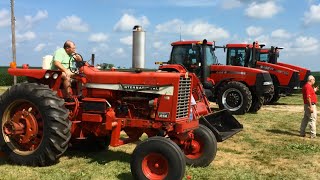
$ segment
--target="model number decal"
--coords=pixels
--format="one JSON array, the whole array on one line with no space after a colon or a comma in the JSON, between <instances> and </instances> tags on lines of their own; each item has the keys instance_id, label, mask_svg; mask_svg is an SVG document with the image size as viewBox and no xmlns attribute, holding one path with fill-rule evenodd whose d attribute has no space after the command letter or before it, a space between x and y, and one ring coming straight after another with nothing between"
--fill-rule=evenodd
<instances>
[{"instance_id":1,"label":"model number decal","mask_svg":"<svg viewBox=\"0 0 320 180\"><path fill-rule=\"evenodd\" d=\"M158 117L161 118L169 118L170 113L168 112L158 112Z\"/></svg>"}]
</instances>

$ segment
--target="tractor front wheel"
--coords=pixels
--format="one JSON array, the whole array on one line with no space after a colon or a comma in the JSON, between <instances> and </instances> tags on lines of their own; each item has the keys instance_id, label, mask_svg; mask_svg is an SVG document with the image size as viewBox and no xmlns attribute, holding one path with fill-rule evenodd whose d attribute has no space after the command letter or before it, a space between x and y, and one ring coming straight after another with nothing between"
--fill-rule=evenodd
<instances>
[{"instance_id":1,"label":"tractor front wheel","mask_svg":"<svg viewBox=\"0 0 320 180\"><path fill-rule=\"evenodd\" d=\"M220 109L225 109L229 110L232 114L237 114L239 115L244 114L249 111L250 106L251 108L252 99L252 95L248 87L242 83L240 82L234 81L230 81L224 85L220 88L218 93L217 102L219 106Z\"/></svg>"},{"instance_id":2,"label":"tractor front wheel","mask_svg":"<svg viewBox=\"0 0 320 180\"><path fill-rule=\"evenodd\" d=\"M174 179L179 180L183 178L185 171L186 161L185 163L185 158L180 148L172 141L170 139L158 136L156 136L147 139L138 145L133 152L130 164L132 174L135 179L144 180L150 179L157 180L167 179L169 180Z\"/></svg>"},{"instance_id":3,"label":"tractor front wheel","mask_svg":"<svg viewBox=\"0 0 320 180\"><path fill-rule=\"evenodd\" d=\"M34 83L21 83L13 86L2 95L0 101L0 147L12 162L19 165L42 166L46 166L55 163L68 147L68 143L71 137L70 128L72 123L67 119L68 115L68 111L64 106L64 102L61 98L57 97L55 92L51 90L48 86Z\"/></svg>"},{"instance_id":4,"label":"tractor front wheel","mask_svg":"<svg viewBox=\"0 0 320 180\"><path fill-rule=\"evenodd\" d=\"M183 149L186 157L186 163L193 166L198 167L205 167L209 165L214 159L216 155L217 149L217 141L212 131L205 126L201 124L200 124L198 129L194 130L194 138L189 145L185 147L188 147Z\"/></svg>"}]
</instances>

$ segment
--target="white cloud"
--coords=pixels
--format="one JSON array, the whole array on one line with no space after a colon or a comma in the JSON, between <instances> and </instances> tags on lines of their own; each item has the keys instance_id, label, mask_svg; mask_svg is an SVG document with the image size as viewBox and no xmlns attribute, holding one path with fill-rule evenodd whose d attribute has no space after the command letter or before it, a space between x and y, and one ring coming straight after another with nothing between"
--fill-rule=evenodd
<instances>
[{"instance_id":1,"label":"white cloud","mask_svg":"<svg viewBox=\"0 0 320 180\"><path fill-rule=\"evenodd\" d=\"M160 33L171 33L180 34L180 28L182 36L189 36L191 38L196 38L200 40L204 39L205 38L211 41L212 40L216 40L228 38L230 36L228 32L222 28L214 25L207 22L201 21L195 21L188 23L186 23L179 19L176 19L169 21L162 24L158 24L156 27L156 32Z\"/></svg>"},{"instance_id":2,"label":"white cloud","mask_svg":"<svg viewBox=\"0 0 320 180\"><path fill-rule=\"evenodd\" d=\"M278 29L273 31L272 30L271 37L278 38L284 38L286 39L291 37L292 35L290 33L283 29Z\"/></svg>"},{"instance_id":3,"label":"white cloud","mask_svg":"<svg viewBox=\"0 0 320 180\"><path fill-rule=\"evenodd\" d=\"M279 13L282 9L283 8L279 5L275 4L275 2L273 1L269 1L262 3L252 2L252 3L248 5L250 6L245 10L245 14L249 17L254 18L264 19L262 18L270 18Z\"/></svg>"},{"instance_id":4,"label":"white cloud","mask_svg":"<svg viewBox=\"0 0 320 180\"><path fill-rule=\"evenodd\" d=\"M111 55L111 56L116 57L125 57L127 53L126 54L123 48L117 48Z\"/></svg>"},{"instance_id":5,"label":"white cloud","mask_svg":"<svg viewBox=\"0 0 320 180\"><path fill-rule=\"evenodd\" d=\"M263 31L263 28L262 27L250 26L246 28L246 33L250 36L256 36L260 35Z\"/></svg>"},{"instance_id":6,"label":"white cloud","mask_svg":"<svg viewBox=\"0 0 320 180\"><path fill-rule=\"evenodd\" d=\"M32 40L36 38L36 34L35 33L31 31L27 31L27 32L21 34L17 32L16 37L17 42L21 42L28 41Z\"/></svg>"},{"instance_id":7,"label":"white cloud","mask_svg":"<svg viewBox=\"0 0 320 180\"><path fill-rule=\"evenodd\" d=\"M161 49L163 47L163 43L159 41L155 42L154 41L152 45L154 49Z\"/></svg>"},{"instance_id":8,"label":"white cloud","mask_svg":"<svg viewBox=\"0 0 320 180\"><path fill-rule=\"evenodd\" d=\"M10 16L9 11L5 9L1 9L0 12L0 27L3 27L10 26L11 22L11 20Z\"/></svg>"},{"instance_id":9,"label":"white cloud","mask_svg":"<svg viewBox=\"0 0 320 180\"><path fill-rule=\"evenodd\" d=\"M132 46L130 45L132 45L132 40L133 42L132 36L128 36L126 37L120 38L120 42L123 44Z\"/></svg>"},{"instance_id":10,"label":"white cloud","mask_svg":"<svg viewBox=\"0 0 320 180\"><path fill-rule=\"evenodd\" d=\"M63 30L79 32L87 32L89 29L89 25L82 21L82 19L74 15L70 16L68 16L59 21L59 23L57 25L57 29L59 30Z\"/></svg>"},{"instance_id":11,"label":"white cloud","mask_svg":"<svg viewBox=\"0 0 320 180\"><path fill-rule=\"evenodd\" d=\"M307 12L305 12L304 17L304 22L307 26L309 24L320 23L320 3L317 5L311 5L309 11Z\"/></svg>"},{"instance_id":12,"label":"white cloud","mask_svg":"<svg viewBox=\"0 0 320 180\"><path fill-rule=\"evenodd\" d=\"M292 49L292 52L309 53L318 53L319 45L319 40L313 37L300 36L296 38L294 43L291 45L290 49Z\"/></svg>"},{"instance_id":13,"label":"white cloud","mask_svg":"<svg viewBox=\"0 0 320 180\"><path fill-rule=\"evenodd\" d=\"M42 43L38 44L34 49L34 51L39 52L43 50L45 48L46 44Z\"/></svg>"},{"instance_id":14,"label":"white cloud","mask_svg":"<svg viewBox=\"0 0 320 180\"><path fill-rule=\"evenodd\" d=\"M93 52L91 53L102 54L107 50L108 50L109 46L108 45L104 43L101 43L97 46L93 47L91 51Z\"/></svg>"},{"instance_id":15,"label":"white cloud","mask_svg":"<svg viewBox=\"0 0 320 180\"><path fill-rule=\"evenodd\" d=\"M241 2L238 0L225 0L223 1L222 2L222 8L225 9L232 9L237 8L241 6Z\"/></svg>"},{"instance_id":16,"label":"white cloud","mask_svg":"<svg viewBox=\"0 0 320 180\"><path fill-rule=\"evenodd\" d=\"M33 24L38 22L44 19L48 18L48 12L46 10L40 11L42 10L38 11L36 15L34 16L28 15L24 16L25 24L23 25L24 27L22 28L30 28L34 25Z\"/></svg>"},{"instance_id":17,"label":"white cloud","mask_svg":"<svg viewBox=\"0 0 320 180\"><path fill-rule=\"evenodd\" d=\"M132 30L135 25L140 25L144 28L148 26L150 23L147 17L146 16L142 16L137 18L132 15L126 14L124 14L119 21L118 21L114 27L114 30L117 31L128 31Z\"/></svg>"},{"instance_id":18,"label":"white cloud","mask_svg":"<svg viewBox=\"0 0 320 180\"><path fill-rule=\"evenodd\" d=\"M97 33L95 34L91 34L88 40L92 42L100 43L105 42L108 40L108 35L103 33Z\"/></svg>"}]
</instances>

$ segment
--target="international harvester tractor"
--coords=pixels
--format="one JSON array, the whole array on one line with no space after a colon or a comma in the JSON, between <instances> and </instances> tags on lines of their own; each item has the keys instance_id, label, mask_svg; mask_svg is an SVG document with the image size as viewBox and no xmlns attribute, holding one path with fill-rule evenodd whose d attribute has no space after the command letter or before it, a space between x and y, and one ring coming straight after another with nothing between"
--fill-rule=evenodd
<instances>
[{"instance_id":1,"label":"international harvester tractor","mask_svg":"<svg viewBox=\"0 0 320 180\"><path fill-rule=\"evenodd\" d=\"M219 64L215 55L215 47L214 42L207 42L207 40L201 41L180 41L171 43L172 49L170 59L166 64L181 64L189 71L194 73L199 77L207 96L210 101L216 101L220 109L226 109L235 114L243 114L249 111L256 112L260 109L264 101L264 97L269 96L273 94L273 86L270 74L266 71L244 67L225 65Z\"/></svg>"},{"instance_id":2,"label":"international harvester tractor","mask_svg":"<svg viewBox=\"0 0 320 180\"><path fill-rule=\"evenodd\" d=\"M180 72L144 72L139 70L127 72L113 71L101 71L90 65L85 60L77 63L72 83L73 95L71 99L63 99L61 80L61 71L41 69L32 69L25 65L21 68L12 67L7 70L10 75L27 77L28 82L13 85L1 96L0 103L0 148L7 156L10 161L16 164L35 166L45 166L53 164L62 156L67 149L69 144L77 143L90 140L94 144L114 147L137 141L145 133L148 138L137 145L132 155L130 164L132 174L135 179L182 179L185 172L185 165L206 166L212 162L216 154L217 148L217 141L222 141L243 129L242 125L231 115L226 111L212 113L202 88L197 78L180 66Z\"/></svg>"},{"instance_id":3,"label":"international harvester tractor","mask_svg":"<svg viewBox=\"0 0 320 180\"><path fill-rule=\"evenodd\" d=\"M258 42L254 42L251 44L227 44L225 48L227 49L226 64L228 65L241 66L255 68L267 71L270 73L273 82L274 88L274 93L273 97L266 98L266 103L274 103L278 101L281 96L279 95L283 94L283 95L292 93L294 89L298 88L300 86L299 77L299 71L297 71L288 67L282 66L278 64L266 62L264 61L260 61L260 57L261 47Z\"/></svg>"}]
</instances>

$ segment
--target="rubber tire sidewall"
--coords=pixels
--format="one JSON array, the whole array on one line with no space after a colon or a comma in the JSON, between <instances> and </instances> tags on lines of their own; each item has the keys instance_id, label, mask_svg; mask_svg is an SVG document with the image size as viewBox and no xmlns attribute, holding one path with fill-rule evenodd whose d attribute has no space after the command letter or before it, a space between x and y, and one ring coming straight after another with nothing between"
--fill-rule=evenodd
<instances>
[{"instance_id":1,"label":"rubber tire sidewall","mask_svg":"<svg viewBox=\"0 0 320 180\"><path fill-rule=\"evenodd\" d=\"M212 131L204 125L200 124L199 123L199 128L195 130L194 131L194 136L202 139L204 143L203 152L202 156L197 159L189 159L186 155L186 161L187 165L191 165L195 167L205 167L209 165L214 159L216 155L217 151L217 141Z\"/></svg>"},{"instance_id":2,"label":"rubber tire sidewall","mask_svg":"<svg viewBox=\"0 0 320 180\"><path fill-rule=\"evenodd\" d=\"M250 91L248 87L242 83L240 82L234 81L230 81L224 85L219 89L217 101L218 104L220 109L226 109L224 106L222 102L222 97L224 92L231 88L234 88L240 91L242 95L243 99L243 103L241 107L237 110L235 111L231 111L228 109L232 114L240 115L244 114L249 111L250 108L252 103L252 96Z\"/></svg>"},{"instance_id":3,"label":"rubber tire sidewall","mask_svg":"<svg viewBox=\"0 0 320 180\"><path fill-rule=\"evenodd\" d=\"M14 152L5 142L3 135L2 128L0 128L0 141L1 149L7 154L10 161L16 164L34 166L45 166L54 164L58 159L66 150L68 147L68 143L71 137L70 128L72 123L67 119L68 115L68 112L64 106L64 101L56 96L56 93L52 91L49 87L41 84L31 83L22 83L13 86L6 91L1 97L0 104L0 117L2 118L3 116L6 109L13 101L20 99L29 101L35 105L43 118L43 138L37 149L32 154L26 155L21 155ZM2 125L2 119L0 121Z\"/></svg>"},{"instance_id":4,"label":"rubber tire sidewall","mask_svg":"<svg viewBox=\"0 0 320 180\"><path fill-rule=\"evenodd\" d=\"M184 155L179 146L169 139L164 137L156 136L147 139L138 145L134 150L132 154L130 165L132 174L134 179L143 180L147 180L142 170L142 161L148 154L153 153L158 153L165 157L168 161L168 166L169 171L167 177L164 179L171 180L178 180L184 178L186 164L185 160Z\"/></svg>"}]
</instances>

